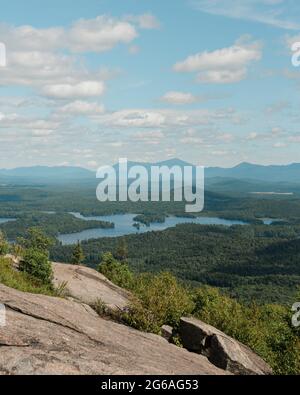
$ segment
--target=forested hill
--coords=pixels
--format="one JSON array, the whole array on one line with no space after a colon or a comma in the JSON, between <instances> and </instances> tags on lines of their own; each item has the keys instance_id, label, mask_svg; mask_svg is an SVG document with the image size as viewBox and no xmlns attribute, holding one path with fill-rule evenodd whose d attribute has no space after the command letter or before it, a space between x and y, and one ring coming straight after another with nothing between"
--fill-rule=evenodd
<instances>
[{"instance_id":1,"label":"forested hill","mask_svg":"<svg viewBox=\"0 0 300 395\"><path fill-rule=\"evenodd\" d=\"M253 226L233 226L229 228L221 226L209 226L190 224L185 224L160 232L151 232L139 235L131 235L124 238L128 246L130 267L139 272L159 272L167 270L172 272L179 278L193 285L206 284L219 287L234 296L248 303L254 300L261 302L274 302L289 303L294 302L296 293L300 282L300 242L298 238L300 234L300 226L287 226L281 225L267 226L261 225ZM99 262L102 254L107 251L114 251L117 247L119 240L105 238L82 243L87 263L95 267ZM56 246L52 251L53 259L67 262L70 258L72 251L72 247L64 246Z\"/></svg>"}]
</instances>

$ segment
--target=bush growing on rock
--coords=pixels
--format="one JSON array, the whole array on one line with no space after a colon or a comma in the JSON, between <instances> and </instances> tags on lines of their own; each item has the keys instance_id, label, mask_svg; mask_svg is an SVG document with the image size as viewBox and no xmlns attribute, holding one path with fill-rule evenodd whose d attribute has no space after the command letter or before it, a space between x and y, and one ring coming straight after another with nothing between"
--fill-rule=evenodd
<instances>
[{"instance_id":1,"label":"bush growing on rock","mask_svg":"<svg viewBox=\"0 0 300 395\"><path fill-rule=\"evenodd\" d=\"M128 264L120 262L114 258L110 252L108 252L103 254L100 264L98 268L99 272L101 273L111 281L120 287L129 289L132 287L133 279L133 275L129 269Z\"/></svg>"},{"instance_id":2,"label":"bush growing on rock","mask_svg":"<svg viewBox=\"0 0 300 395\"><path fill-rule=\"evenodd\" d=\"M133 291L137 298L133 301L125 318L130 325L138 329L149 332L160 333L161 327L165 324L175 327L179 324L180 317L191 313L193 309L193 302L190 297L189 293L186 288L179 284L174 276L169 273L162 273L154 276L150 275L142 275L137 278L134 286Z\"/></svg>"},{"instance_id":3,"label":"bush growing on rock","mask_svg":"<svg viewBox=\"0 0 300 395\"><path fill-rule=\"evenodd\" d=\"M53 275L51 263L49 260L47 255L43 252L39 250L34 248L30 248L25 251L24 255L19 267L21 271L25 272L34 277L40 280L45 284L51 284L52 279Z\"/></svg>"},{"instance_id":4,"label":"bush growing on rock","mask_svg":"<svg viewBox=\"0 0 300 395\"><path fill-rule=\"evenodd\" d=\"M6 239L5 238L4 234L0 231L0 256L6 255L9 251L9 245Z\"/></svg>"},{"instance_id":5,"label":"bush growing on rock","mask_svg":"<svg viewBox=\"0 0 300 395\"><path fill-rule=\"evenodd\" d=\"M19 238L19 242L23 248L28 249L34 249L43 252L46 256L47 254L48 256L50 247L53 245L53 240L44 234L42 230L41 229L37 227L33 227L33 228L28 229L27 233L24 238Z\"/></svg>"},{"instance_id":6,"label":"bush growing on rock","mask_svg":"<svg viewBox=\"0 0 300 395\"><path fill-rule=\"evenodd\" d=\"M193 315L204 322L217 328L232 337L247 345L271 365L276 374L299 374L300 370L300 341L299 332L291 326L291 315L290 311L287 307L278 305L265 305L259 306L253 303L247 306L239 303L235 300L221 294L219 290L205 286L194 291L193 298L195 305Z\"/></svg>"}]
</instances>

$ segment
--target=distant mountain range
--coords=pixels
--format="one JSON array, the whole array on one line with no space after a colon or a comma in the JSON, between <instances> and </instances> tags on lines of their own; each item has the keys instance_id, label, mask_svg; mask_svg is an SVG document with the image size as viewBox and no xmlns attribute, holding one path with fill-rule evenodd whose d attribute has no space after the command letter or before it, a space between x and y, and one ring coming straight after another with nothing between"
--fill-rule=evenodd
<instances>
[{"instance_id":1,"label":"distant mountain range","mask_svg":"<svg viewBox=\"0 0 300 395\"><path fill-rule=\"evenodd\" d=\"M276 165L266 166L247 163L242 163L232 168L212 167L206 168L205 175L207 179L211 179L216 178L255 181L260 181L274 183L300 183L300 163L296 163L288 165ZM32 167L25 167L13 169L0 169L0 182L8 181L33 180L41 182L51 181L78 180L95 180L95 172L90 170L79 167L73 167L63 166L57 167L36 166ZM149 170L152 165L161 166L166 166L171 167L176 165L182 167L191 165L190 163L177 159L171 159L166 161L154 163L128 162L129 168L135 165L140 165L144 166Z\"/></svg>"},{"instance_id":2,"label":"distant mountain range","mask_svg":"<svg viewBox=\"0 0 300 395\"><path fill-rule=\"evenodd\" d=\"M256 180L268 182L285 182L300 183L300 163L296 163L288 165L273 165L267 166L259 165L248 163L242 163L232 168L228 168L212 167L206 169L206 177L222 177L238 179L249 180Z\"/></svg>"}]
</instances>

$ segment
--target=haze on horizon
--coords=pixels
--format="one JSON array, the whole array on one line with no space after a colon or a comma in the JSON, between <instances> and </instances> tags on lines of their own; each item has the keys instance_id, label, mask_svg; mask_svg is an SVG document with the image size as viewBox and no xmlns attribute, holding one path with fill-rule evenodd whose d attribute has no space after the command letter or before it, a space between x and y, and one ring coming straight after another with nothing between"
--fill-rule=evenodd
<instances>
[{"instance_id":1,"label":"haze on horizon","mask_svg":"<svg viewBox=\"0 0 300 395\"><path fill-rule=\"evenodd\" d=\"M41 8L36 0L21 1L12 0L1 7L0 28L0 41L6 45L7 65L0 68L0 168L12 168L37 165L58 166L77 166L92 169L104 164L114 164L123 156L133 161L155 162L177 157L197 165L231 167L243 162L262 164L287 164L300 162L299 153L300 144L299 113L300 68L292 67L290 44L300 40L299 6L296 0L245 0L242 4L235 0L217 0L213 2L202 0L175 0L171 2L99 0L82 1L61 0L45 1Z\"/></svg>"}]
</instances>

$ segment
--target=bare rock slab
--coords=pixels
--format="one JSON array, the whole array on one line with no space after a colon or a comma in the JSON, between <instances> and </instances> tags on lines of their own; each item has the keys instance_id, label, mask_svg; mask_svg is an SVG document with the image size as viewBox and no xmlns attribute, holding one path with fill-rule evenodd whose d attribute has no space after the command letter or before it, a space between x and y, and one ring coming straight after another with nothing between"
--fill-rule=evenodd
<instances>
[{"instance_id":1,"label":"bare rock slab","mask_svg":"<svg viewBox=\"0 0 300 395\"><path fill-rule=\"evenodd\" d=\"M75 374L86 375L115 375L119 374L136 375L140 374L167 375L184 374L207 375L222 375L227 373L213 365L207 358L201 355L194 354L170 344L160 336L140 332L131 328L101 318L87 305L74 301L41 295L35 295L18 291L0 284L0 302L6 306L6 327L0 327L0 374L7 375L38 375L43 374L58 375L62 374L71 375Z\"/></svg>"},{"instance_id":2,"label":"bare rock slab","mask_svg":"<svg viewBox=\"0 0 300 395\"><path fill-rule=\"evenodd\" d=\"M184 347L190 351L206 356L212 364L220 368L237 375L268 375L272 374L272 368L261 358L250 349L238 341L234 339L215 328L201 321L194 318L182 318L180 322L179 333Z\"/></svg>"},{"instance_id":3,"label":"bare rock slab","mask_svg":"<svg viewBox=\"0 0 300 395\"><path fill-rule=\"evenodd\" d=\"M52 264L54 275L54 285L58 286L63 283L66 283L66 290L68 295L75 299L87 304L93 304L98 299L105 303L110 309L124 309L129 303L130 294L126 291L110 282L105 276L93 269L86 267L60 263L54 263Z\"/></svg>"}]
</instances>

